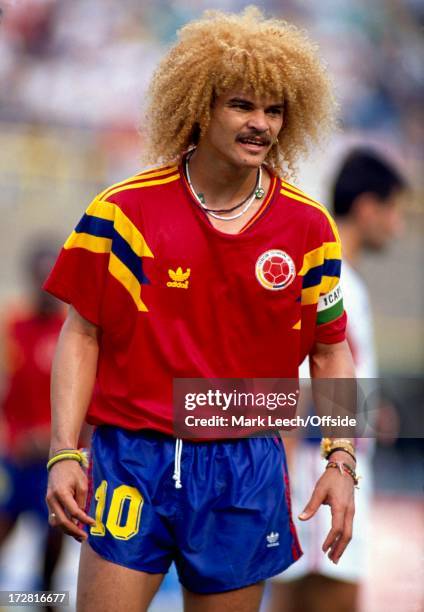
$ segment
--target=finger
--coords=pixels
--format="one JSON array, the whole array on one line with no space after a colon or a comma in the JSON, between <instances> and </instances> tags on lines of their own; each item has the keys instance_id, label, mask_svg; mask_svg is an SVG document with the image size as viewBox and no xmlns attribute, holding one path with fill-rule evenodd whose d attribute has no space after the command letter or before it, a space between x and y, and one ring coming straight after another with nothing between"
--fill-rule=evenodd
<instances>
[{"instance_id":1,"label":"finger","mask_svg":"<svg viewBox=\"0 0 424 612\"><path fill-rule=\"evenodd\" d=\"M323 544L322 549L325 554L335 543L338 538L341 537L343 531L345 514L345 510L332 505L331 507L332 521L331 528Z\"/></svg>"},{"instance_id":2,"label":"finger","mask_svg":"<svg viewBox=\"0 0 424 612\"><path fill-rule=\"evenodd\" d=\"M301 514L299 514L298 518L303 521L308 520L313 516L314 516L318 509L323 504L325 500L325 496L324 492L320 487L316 487L313 492L312 496L307 504Z\"/></svg>"},{"instance_id":3,"label":"finger","mask_svg":"<svg viewBox=\"0 0 424 612\"><path fill-rule=\"evenodd\" d=\"M66 511L69 516L74 519L88 525L95 525L96 521L89 516L85 511L80 508L74 498L68 493L58 493L57 496L60 503Z\"/></svg>"},{"instance_id":4,"label":"finger","mask_svg":"<svg viewBox=\"0 0 424 612\"><path fill-rule=\"evenodd\" d=\"M73 523L71 519L67 516L64 510L58 502L50 502L49 508L51 511L49 515L49 524L54 527L58 527L67 534L73 536L81 541L87 539L87 534L83 530Z\"/></svg>"},{"instance_id":5,"label":"finger","mask_svg":"<svg viewBox=\"0 0 424 612\"><path fill-rule=\"evenodd\" d=\"M88 489L86 481L81 481L83 482L78 482L76 486L75 497L76 502L80 509L84 509L86 504L87 495Z\"/></svg>"},{"instance_id":6,"label":"finger","mask_svg":"<svg viewBox=\"0 0 424 612\"><path fill-rule=\"evenodd\" d=\"M344 526L342 534L335 544L332 548L328 556L336 564L337 564L345 550L352 538L353 526L353 521L354 511L348 510L345 514Z\"/></svg>"}]
</instances>

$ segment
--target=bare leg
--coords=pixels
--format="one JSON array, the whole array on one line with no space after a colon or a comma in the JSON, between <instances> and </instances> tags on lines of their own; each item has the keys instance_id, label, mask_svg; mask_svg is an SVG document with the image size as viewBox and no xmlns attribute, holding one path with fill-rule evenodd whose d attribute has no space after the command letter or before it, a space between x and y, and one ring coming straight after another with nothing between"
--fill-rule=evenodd
<instances>
[{"instance_id":1,"label":"bare leg","mask_svg":"<svg viewBox=\"0 0 424 612\"><path fill-rule=\"evenodd\" d=\"M104 559L94 552L88 544L84 542L82 546L79 569L77 600L77 612L146 612L163 579L164 574L151 574L126 568L108 561Z\"/></svg>"},{"instance_id":2,"label":"bare leg","mask_svg":"<svg viewBox=\"0 0 424 612\"><path fill-rule=\"evenodd\" d=\"M302 578L288 582L273 582L271 588L271 597L268 612L357 612L358 606L359 584L338 580L317 574L310 574Z\"/></svg>"},{"instance_id":3,"label":"bare leg","mask_svg":"<svg viewBox=\"0 0 424 612\"><path fill-rule=\"evenodd\" d=\"M223 593L211 594L205 595L193 593L183 588L184 604L184 612L258 612L259 610L264 588L264 581L251 586Z\"/></svg>"}]
</instances>

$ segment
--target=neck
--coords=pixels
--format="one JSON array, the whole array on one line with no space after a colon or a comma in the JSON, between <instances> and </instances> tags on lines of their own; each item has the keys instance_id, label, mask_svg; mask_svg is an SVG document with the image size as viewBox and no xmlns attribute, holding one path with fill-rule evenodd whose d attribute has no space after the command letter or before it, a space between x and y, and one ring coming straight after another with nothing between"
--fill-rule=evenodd
<instances>
[{"instance_id":1,"label":"neck","mask_svg":"<svg viewBox=\"0 0 424 612\"><path fill-rule=\"evenodd\" d=\"M189 163L191 181L197 194L203 193L208 207L219 209L231 208L235 204L242 200L253 190L256 183L258 168L235 166L219 155L215 155L208 149L199 145L191 157Z\"/></svg>"},{"instance_id":2,"label":"neck","mask_svg":"<svg viewBox=\"0 0 424 612\"><path fill-rule=\"evenodd\" d=\"M361 238L360 233L357 228L348 221L338 220L338 227L342 244L343 258L354 267L358 264L361 251Z\"/></svg>"}]
</instances>

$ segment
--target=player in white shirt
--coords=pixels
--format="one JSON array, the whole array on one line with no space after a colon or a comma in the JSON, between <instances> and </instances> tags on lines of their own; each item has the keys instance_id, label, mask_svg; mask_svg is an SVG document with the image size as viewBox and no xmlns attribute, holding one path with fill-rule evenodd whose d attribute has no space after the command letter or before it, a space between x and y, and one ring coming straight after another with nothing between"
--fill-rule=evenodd
<instances>
[{"instance_id":1,"label":"player in white shirt","mask_svg":"<svg viewBox=\"0 0 424 612\"><path fill-rule=\"evenodd\" d=\"M377 385L368 379L375 379L378 375L370 301L367 287L356 269L361 255L365 251L381 251L402 231L401 201L406 189L405 181L394 167L376 153L367 149L355 149L345 159L335 179L333 194L333 207L341 238L344 258L341 280L344 305L348 314L347 336L355 362L358 382L365 394ZM362 438L357 441L357 471L362 477L355 501L356 505L355 526L353 537L339 564L333 564L322 551L321 546L331 524L330 510L321 505L313 520L298 523L298 533L304 555L286 571L272 580L269 612L357 612L360 584L367 571L367 551L369 515L372 490L372 459L375 441L371 438ZM317 450L317 442L305 439L296 444L290 456L293 513L299 516L307 501L312 487L322 471L322 461ZM299 376L307 378L309 363L303 363Z\"/></svg>"}]
</instances>

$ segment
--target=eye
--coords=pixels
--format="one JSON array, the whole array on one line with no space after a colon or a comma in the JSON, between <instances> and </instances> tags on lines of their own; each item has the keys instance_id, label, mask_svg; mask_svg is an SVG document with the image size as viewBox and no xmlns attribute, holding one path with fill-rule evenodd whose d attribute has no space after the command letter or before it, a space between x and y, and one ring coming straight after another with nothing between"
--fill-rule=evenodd
<instances>
[{"instance_id":1,"label":"eye","mask_svg":"<svg viewBox=\"0 0 424 612\"><path fill-rule=\"evenodd\" d=\"M244 110L248 110L248 105L247 105L243 103L236 103L231 105L232 108L238 108Z\"/></svg>"},{"instance_id":2,"label":"eye","mask_svg":"<svg viewBox=\"0 0 424 612\"><path fill-rule=\"evenodd\" d=\"M267 110L267 112L268 114L276 116L282 115L282 108L278 107L273 107Z\"/></svg>"},{"instance_id":3,"label":"eye","mask_svg":"<svg viewBox=\"0 0 424 612\"><path fill-rule=\"evenodd\" d=\"M247 102L240 100L236 100L229 102L229 107L239 109L244 111L248 111L251 109L251 105Z\"/></svg>"}]
</instances>

